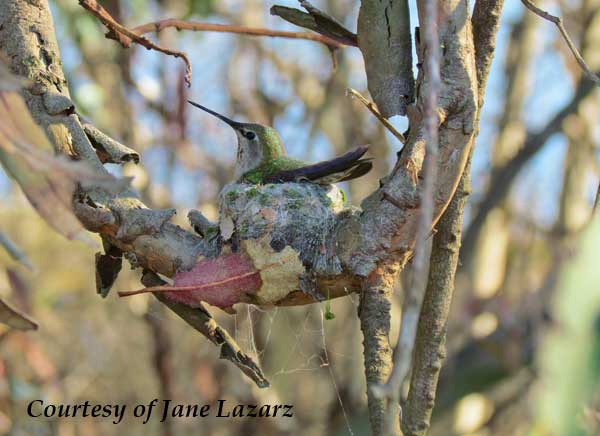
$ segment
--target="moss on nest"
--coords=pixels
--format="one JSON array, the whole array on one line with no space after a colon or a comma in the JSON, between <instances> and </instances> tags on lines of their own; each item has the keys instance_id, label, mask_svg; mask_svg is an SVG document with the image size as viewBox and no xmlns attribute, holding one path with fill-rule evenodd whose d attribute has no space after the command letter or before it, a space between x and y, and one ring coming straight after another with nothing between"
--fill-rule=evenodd
<instances>
[{"instance_id":1,"label":"moss on nest","mask_svg":"<svg viewBox=\"0 0 600 436\"><path fill-rule=\"evenodd\" d=\"M241 240L262 238L266 236L270 238L273 249L282 250L289 245L298 253L303 264L320 272L331 273L339 273L341 268L333 247L328 247L329 235L337 221L337 215L343 210L344 196L336 186L324 187L309 183L294 183L255 185L236 183L225 186L220 195L220 221L234 222L234 233Z\"/></svg>"}]
</instances>

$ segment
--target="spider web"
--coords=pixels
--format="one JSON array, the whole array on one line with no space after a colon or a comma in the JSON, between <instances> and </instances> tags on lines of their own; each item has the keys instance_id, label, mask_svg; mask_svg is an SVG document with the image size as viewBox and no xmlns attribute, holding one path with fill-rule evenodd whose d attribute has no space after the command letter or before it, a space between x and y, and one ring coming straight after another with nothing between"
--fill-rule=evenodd
<instances>
[{"instance_id":1,"label":"spider web","mask_svg":"<svg viewBox=\"0 0 600 436\"><path fill-rule=\"evenodd\" d=\"M273 332L279 318L283 317L286 324L285 329L281 327L282 333L290 339L290 347L279 369L265 375L271 380L303 372L317 372L326 369L329 378L342 414L348 434L354 435L331 362L330 355L354 361L357 357L333 351L328 347L324 318L323 304L318 306L314 305L305 306L300 324L294 321L286 308L282 309L278 307L266 310L254 306L248 305L235 316L235 329L234 334L240 346L248 352L253 354L259 364L264 370L263 359L270 349ZM358 304L357 296L348 296L355 309ZM263 337L261 346L257 345L257 336ZM257 327L260 322L262 331L257 333ZM295 361L300 360L299 364Z\"/></svg>"},{"instance_id":2,"label":"spider web","mask_svg":"<svg viewBox=\"0 0 600 436\"><path fill-rule=\"evenodd\" d=\"M354 436L348 413L341 394L330 357L335 356L336 365L349 361L352 365L360 357L335 351L327 343L327 330L336 325L332 323L347 321L352 318L346 317L329 321L333 324L325 324L324 303L292 308L283 308L277 307L265 309L250 305L241 306L233 317L233 336L243 350L252 355L265 373L267 379L273 380L300 373L316 373L325 369L339 405L348 435ZM282 334L288 339L289 350L284 352L283 360L277 367L278 369L267 372L263 361L268 354L276 351L276 347L280 345L274 342L282 342ZM149 316L165 319L166 312L159 313L151 304L147 312ZM349 295L345 298L352 302L352 310L356 310L358 299L357 295ZM335 333L340 334L339 329Z\"/></svg>"}]
</instances>

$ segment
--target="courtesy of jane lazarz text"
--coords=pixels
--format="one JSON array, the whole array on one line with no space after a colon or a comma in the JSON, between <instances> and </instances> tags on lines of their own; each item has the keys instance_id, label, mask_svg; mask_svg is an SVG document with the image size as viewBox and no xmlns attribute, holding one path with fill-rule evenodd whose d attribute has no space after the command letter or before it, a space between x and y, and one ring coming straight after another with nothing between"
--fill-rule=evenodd
<instances>
[{"instance_id":1,"label":"courtesy of jane lazarz text","mask_svg":"<svg viewBox=\"0 0 600 436\"><path fill-rule=\"evenodd\" d=\"M90 418L109 419L115 424L120 424L127 416L139 419L144 425L152 419L158 419L162 422L168 419L187 418L202 418L211 416L225 418L290 418L294 417L293 405L285 404L238 404L225 400L219 400L214 404L179 404L167 399L163 400L155 399L149 402L135 405L101 404L95 404L88 401L77 404L51 404L39 399L30 402L27 407L27 414L33 418Z\"/></svg>"}]
</instances>

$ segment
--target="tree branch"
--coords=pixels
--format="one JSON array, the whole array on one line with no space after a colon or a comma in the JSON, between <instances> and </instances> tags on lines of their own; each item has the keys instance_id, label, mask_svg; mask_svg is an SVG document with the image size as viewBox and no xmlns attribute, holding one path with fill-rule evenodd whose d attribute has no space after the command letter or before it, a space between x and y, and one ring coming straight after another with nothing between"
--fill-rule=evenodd
<instances>
[{"instance_id":1,"label":"tree branch","mask_svg":"<svg viewBox=\"0 0 600 436\"><path fill-rule=\"evenodd\" d=\"M463 263L468 264L468 257L472 253L480 231L488 214L498 203L506 198L514 180L524 166L546 143L550 137L561 130L563 122L576 110L580 103L596 89L594 82L582 80L578 85L570 102L565 105L539 132L528 134L523 146L510 161L500 168L492 172L490 179L492 181L487 192L478 205L477 210L466 231L463 240L462 252L464 256Z\"/></svg>"},{"instance_id":2,"label":"tree branch","mask_svg":"<svg viewBox=\"0 0 600 436\"><path fill-rule=\"evenodd\" d=\"M357 98L377 119L400 143L404 144L406 143L406 139L403 134L398 131L379 111L375 104L366 99L365 97L356 90L352 88L347 88L346 92L350 97Z\"/></svg>"},{"instance_id":3,"label":"tree branch","mask_svg":"<svg viewBox=\"0 0 600 436\"><path fill-rule=\"evenodd\" d=\"M395 282L401 265L397 262L383 265L372 272L363 285L358 315L359 315L363 337L365 375L367 383L367 394L370 423L373 435L383 435L386 415L386 410L398 416L400 409L397 403L388 405L385 399L377 397L369 387L385 383L392 371L392 349L389 339L392 300ZM395 433L399 432L398 420L396 420Z\"/></svg>"},{"instance_id":4,"label":"tree branch","mask_svg":"<svg viewBox=\"0 0 600 436\"><path fill-rule=\"evenodd\" d=\"M591 69L586 63L568 33L562 22L561 18L548 13L538 7L529 0L521 0L525 7L540 17L555 24L559 30L568 47L587 78L594 82L598 86L600 86L600 76L591 70Z\"/></svg>"},{"instance_id":5,"label":"tree branch","mask_svg":"<svg viewBox=\"0 0 600 436\"><path fill-rule=\"evenodd\" d=\"M300 5L307 10L307 13L296 9L277 5L271 7L270 11L271 15L275 15L295 25L312 30L320 34L341 44L353 46L358 46L357 37L354 33L348 30L332 17L316 8L312 4L305 0L300 0Z\"/></svg>"},{"instance_id":6,"label":"tree branch","mask_svg":"<svg viewBox=\"0 0 600 436\"><path fill-rule=\"evenodd\" d=\"M32 263L24 252L12 241L2 232L0 232L0 246L2 246L10 256L14 260L20 263L26 267L29 271L34 271L35 269Z\"/></svg>"},{"instance_id":7,"label":"tree branch","mask_svg":"<svg viewBox=\"0 0 600 436\"><path fill-rule=\"evenodd\" d=\"M423 50L425 54L424 73L428 79L428 86L425 91L424 104L424 121L426 148L424 179L424 188L421 194L421 209L417 231L412 270L412 282L405 292L400 333L394 352L393 372L384 386L372 386L377 395L388 399L388 406L385 430L384 435L395 435L398 418L397 409L400 405L401 388L410 370L420 313L427 282L428 267L427 256L429 252L427 241L431 231L434 211L434 189L437 177L438 157L438 117L437 108L439 91L441 87L439 38L437 25L438 21L438 2L427 0L418 3L420 17L424 18L421 24L421 35L423 35Z\"/></svg>"},{"instance_id":8,"label":"tree branch","mask_svg":"<svg viewBox=\"0 0 600 436\"><path fill-rule=\"evenodd\" d=\"M185 80L188 86L191 86L192 68L188 56L184 53L176 50L168 49L156 44L144 37L131 30L117 22L105 9L94 0L79 0L79 4L86 9L99 19L109 30L106 37L117 41L125 48L129 48L132 42L142 46L149 50L153 50L158 51L167 55L182 59L185 64L186 69Z\"/></svg>"},{"instance_id":9,"label":"tree branch","mask_svg":"<svg viewBox=\"0 0 600 436\"><path fill-rule=\"evenodd\" d=\"M222 24L204 23L174 19L167 19L148 23L136 27L131 30L137 34L143 34L153 32L159 32L167 28L174 28L178 30L204 31L230 33L251 36L259 36L276 37L314 41L323 44L331 50L342 48L345 45L353 45L346 43L342 43L329 37L309 32L297 32L281 31L262 28L256 28L241 26Z\"/></svg>"},{"instance_id":10,"label":"tree branch","mask_svg":"<svg viewBox=\"0 0 600 436\"><path fill-rule=\"evenodd\" d=\"M358 30L358 44L364 59L367 78L368 89L381 114L386 118L396 115L406 115L407 107L415 101L415 82L413 74L412 49L412 40L409 7L407 0L361 0L357 26Z\"/></svg>"},{"instance_id":11,"label":"tree branch","mask_svg":"<svg viewBox=\"0 0 600 436\"><path fill-rule=\"evenodd\" d=\"M161 292L153 294L155 298L168 307L185 321L189 325L198 331L208 339L216 346L220 347L220 358L231 361L245 374L256 383L258 387L265 388L270 386L269 382L264 376L260 368L249 355L242 351L240 347L224 328L220 326L202 304L195 308L191 307L184 304L172 301ZM147 287L161 286L165 283L160 277L150 271L145 271L142 277L142 284Z\"/></svg>"},{"instance_id":12,"label":"tree branch","mask_svg":"<svg viewBox=\"0 0 600 436\"><path fill-rule=\"evenodd\" d=\"M67 83L62 70L59 51L47 0L41 0L34 3L24 0L16 0L9 2L0 2L0 49L10 58L10 67L13 72L30 80L31 85L21 91L29 110L38 124L43 127L57 152L71 156L75 155L86 161L100 173L107 174L94 150L70 99ZM173 217L174 211L149 210L129 189L117 194L99 189L85 190L81 189L72 203L77 216L87 229L101 234L108 247L113 246L124 252L132 264L171 277L180 269L190 269L204 256L216 253L217 245L166 221ZM187 307L180 308L174 302L171 308L214 343L221 346L221 356L236 364L260 386L265 387L267 383L258 367L239 347L226 331L217 325L208 313L199 314L197 310Z\"/></svg>"},{"instance_id":13,"label":"tree branch","mask_svg":"<svg viewBox=\"0 0 600 436\"><path fill-rule=\"evenodd\" d=\"M427 70L424 75L421 71L417 88L421 90L416 105L408 107L410 130L407 142L392 173L382 180L382 187L363 202L363 213L340 227L338 246L347 265L359 275L376 271L395 262L402 268L411 255L419 222L424 206L420 200L420 193L424 190L423 179L433 181L429 175L423 176L428 133L423 114L432 78ZM467 1L451 1L440 4L439 41L445 46L445 61L440 75L445 79L441 84L435 117L435 130L439 129L439 158L432 161L437 166L439 178L435 179L433 202L427 233L431 231L432 223L436 223L452 196L464 168L465 160L470 150L477 108L477 94L472 41ZM361 306L377 307L381 313L389 309L389 300L379 286L368 286L370 281L377 285L378 281L368 279L362 291ZM382 323L371 323L361 315L361 323L365 340L365 357L378 354L385 356L389 351L388 341L367 342L366 338ZM379 411L371 420L375 434L381 434L384 403L374 397L369 409ZM394 419L393 425L386 428L394 434L398 420ZM397 408L397 401L389 404ZM368 390L374 385L369 382Z\"/></svg>"},{"instance_id":14,"label":"tree branch","mask_svg":"<svg viewBox=\"0 0 600 436\"><path fill-rule=\"evenodd\" d=\"M470 189L470 157L456 192L448 208L438 223L431 250L429 275L418 327L411 381L402 426L405 435L424 435L429 427L431 415L434 406L438 379L445 353L446 326L453 295L455 274L458 262L464 209ZM472 21L478 82L478 100L480 113L495 47L495 39L498 30L503 0L478 0L475 5Z\"/></svg>"}]
</instances>

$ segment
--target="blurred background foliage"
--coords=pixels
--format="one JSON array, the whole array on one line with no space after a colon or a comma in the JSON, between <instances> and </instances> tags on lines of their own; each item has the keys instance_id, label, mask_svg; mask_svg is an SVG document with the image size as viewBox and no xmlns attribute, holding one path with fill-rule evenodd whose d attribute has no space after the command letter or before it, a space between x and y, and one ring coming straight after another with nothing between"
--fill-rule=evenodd
<instances>
[{"instance_id":1,"label":"blurred background foliage","mask_svg":"<svg viewBox=\"0 0 600 436\"><path fill-rule=\"evenodd\" d=\"M495 62L491 73L473 164L473 192L468 205L465 239L448 333L448 355L441 377L431 435L572 435L600 433L600 281L597 267L600 239L600 222L588 228L598 181L599 97L596 91L574 102L566 118L553 123L555 114L573 102L581 74L554 27L523 11L517 2L507 2L503 16ZM96 248L57 236L35 213L15 186L4 175L0 176L0 229L29 257L36 270L31 273L0 250L0 296L38 320L39 331L25 332L3 329L0 333L0 435L105 435L109 434L216 435L247 434L276 435L368 434L357 295L331 302L335 320L323 321L324 305L266 310L242 305L234 316L213 312L246 351L256 354L273 388L258 391L235 367L218 359L216 348L144 295L120 301L113 291L105 301L95 294L93 259ZM272 124L279 130L290 154L310 161L326 158L360 144L371 143L376 168L367 176L344 186L352 203L358 204L388 171L400 146L364 108L344 94L349 85L367 95L363 61L357 49L340 49L335 70L328 50L308 41L246 37L219 33L163 31L150 37L189 54L194 70L192 88L185 88L181 62L135 46L127 50L104 38L105 29L73 0L50 0L66 73L78 110L109 134L137 150L142 155L141 165L112 166L115 173L135 177L133 183L148 206L178 208L177 222L184 226L187 210L195 208L216 219L215 196L231 178L235 151L234 136L228 127L184 103L189 98L234 118ZM53 403L93 402L134 405L165 397L184 404L214 403L218 398L242 403L295 404L295 419L180 419L160 424L156 418L146 425L130 418L117 427L107 420L29 419L25 405L38 397ZM267 12L273 3L255 0L107 0L99 2L120 22L130 27L170 17L278 29L295 30ZM562 17L589 65L600 71L600 2L596 0L564 0L550 4L551 10ZM529 133L551 128L549 139L526 159L505 196L497 196L482 214L482 203L503 168L514 165ZM323 0L314 3L354 30L359 1ZM139 288L139 272L123 271L116 285L117 290ZM397 335L402 283L400 279L393 334ZM399 131L407 128L405 119L392 119ZM474 230L470 222L481 212L482 224ZM291 7L294 1L278 1Z\"/></svg>"}]
</instances>

